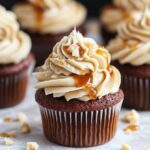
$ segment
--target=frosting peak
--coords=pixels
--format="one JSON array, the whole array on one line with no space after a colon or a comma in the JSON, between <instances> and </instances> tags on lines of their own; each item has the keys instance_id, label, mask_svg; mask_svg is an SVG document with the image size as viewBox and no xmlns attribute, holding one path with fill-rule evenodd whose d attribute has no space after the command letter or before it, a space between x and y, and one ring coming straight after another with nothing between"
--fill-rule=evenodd
<instances>
[{"instance_id":1,"label":"frosting peak","mask_svg":"<svg viewBox=\"0 0 150 150\"><path fill-rule=\"evenodd\" d=\"M75 98L84 101L93 100L101 97L107 94L117 92L119 88L120 84L120 74L116 68L110 65L110 55L107 50L102 47L99 47L93 39L83 37L82 34L74 30L69 36L65 36L63 39L54 46L53 51L46 60L43 66L40 67L38 71L33 74L38 81L36 84L36 88L43 88L46 95L51 94L55 97L65 96L66 100L68 101Z\"/></svg>"},{"instance_id":2,"label":"frosting peak","mask_svg":"<svg viewBox=\"0 0 150 150\"><path fill-rule=\"evenodd\" d=\"M133 17L126 22L121 25L118 30L118 37L110 42L108 47L112 56L113 59L115 60L119 60L119 62L123 64L128 63L132 64L133 65L139 65L150 64L150 9L146 8L143 12L138 13Z\"/></svg>"},{"instance_id":3,"label":"frosting peak","mask_svg":"<svg viewBox=\"0 0 150 150\"><path fill-rule=\"evenodd\" d=\"M31 42L29 36L27 35L23 32L19 30L19 24L17 23L15 14L9 11L6 11L4 7L0 6L0 64L7 64L14 63L18 63L24 59L26 58L30 51L31 47Z\"/></svg>"}]
</instances>

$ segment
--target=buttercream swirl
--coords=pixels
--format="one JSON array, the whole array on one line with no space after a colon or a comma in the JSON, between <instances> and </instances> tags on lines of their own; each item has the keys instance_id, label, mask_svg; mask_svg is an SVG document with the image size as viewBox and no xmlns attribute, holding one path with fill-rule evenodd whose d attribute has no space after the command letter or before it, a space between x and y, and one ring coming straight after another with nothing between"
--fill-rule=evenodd
<instances>
[{"instance_id":1,"label":"buttercream swirl","mask_svg":"<svg viewBox=\"0 0 150 150\"><path fill-rule=\"evenodd\" d=\"M150 64L150 11L147 7L146 10L145 9L144 13L138 13L134 18L130 19L126 22L121 25L118 30L118 35L116 39L112 40L109 44L107 48L109 49L111 54L112 54L112 58L113 60L117 60L122 64L130 63L130 64L138 66L139 65Z\"/></svg>"},{"instance_id":2,"label":"buttercream swirl","mask_svg":"<svg viewBox=\"0 0 150 150\"><path fill-rule=\"evenodd\" d=\"M18 63L27 57L31 49L31 41L28 35L27 35L23 32L19 30L19 26L16 20L16 18L15 14L9 11L6 11L4 7L0 6L0 64L7 64L14 63Z\"/></svg>"},{"instance_id":3,"label":"buttercream swirl","mask_svg":"<svg viewBox=\"0 0 150 150\"><path fill-rule=\"evenodd\" d=\"M43 34L56 34L64 32L67 32L76 26L80 26L85 21L86 15L86 10L84 6L79 3L75 1L69 0L29 0L29 2L24 3L20 3L15 6L13 10L17 15L19 21L22 27L23 28L31 31L36 32Z\"/></svg>"},{"instance_id":4,"label":"buttercream swirl","mask_svg":"<svg viewBox=\"0 0 150 150\"><path fill-rule=\"evenodd\" d=\"M64 96L67 101L74 99L79 99L77 100L85 101L94 100L110 93L116 93L119 89L121 77L119 71L115 67L110 65L110 55L107 50L102 47L99 47L93 39L83 37L80 33L75 30L68 36L66 36L59 42L54 46L53 51L49 56L45 62L44 65L39 68L38 71L33 74L37 80L36 86L35 87L40 89L44 89L46 95L53 94L53 97L59 97Z\"/></svg>"},{"instance_id":5,"label":"buttercream swirl","mask_svg":"<svg viewBox=\"0 0 150 150\"><path fill-rule=\"evenodd\" d=\"M110 32L116 32L119 25L124 22L135 13L140 10L144 10L145 6L150 6L150 0L114 0L113 2L113 6L111 7L107 7L102 11L101 20L102 22Z\"/></svg>"}]
</instances>

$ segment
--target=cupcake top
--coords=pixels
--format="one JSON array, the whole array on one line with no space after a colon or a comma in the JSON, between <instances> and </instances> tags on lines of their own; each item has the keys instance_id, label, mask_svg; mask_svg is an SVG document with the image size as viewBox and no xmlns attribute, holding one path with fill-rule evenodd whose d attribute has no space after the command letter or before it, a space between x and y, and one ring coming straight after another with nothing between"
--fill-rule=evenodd
<instances>
[{"instance_id":1,"label":"cupcake top","mask_svg":"<svg viewBox=\"0 0 150 150\"><path fill-rule=\"evenodd\" d=\"M16 64L20 62L27 57L30 52L31 48L31 41L29 36L23 32L19 30L19 24L17 23L15 14L9 11L5 11L7 10L2 6L0 6L0 64Z\"/></svg>"},{"instance_id":2,"label":"cupcake top","mask_svg":"<svg viewBox=\"0 0 150 150\"><path fill-rule=\"evenodd\" d=\"M109 49L111 54L112 54L112 58L113 60L117 60L122 64L126 64L128 63L137 66L139 65L150 64L150 11L147 7L144 11L145 12L138 13L131 19L130 19L126 22L125 22L119 27L118 31L118 35L115 40L110 41L110 42L107 48Z\"/></svg>"},{"instance_id":3,"label":"cupcake top","mask_svg":"<svg viewBox=\"0 0 150 150\"><path fill-rule=\"evenodd\" d=\"M37 32L43 34L57 34L69 31L70 30L75 26L79 26L85 21L87 12L84 6L77 2L72 0L28 0L28 2L22 2L17 4L13 9L17 16L22 28L26 29L32 32Z\"/></svg>"},{"instance_id":4,"label":"cupcake top","mask_svg":"<svg viewBox=\"0 0 150 150\"><path fill-rule=\"evenodd\" d=\"M55 45L52 52L46 60L43 66L39 67L38 71L33 74L37 81L35 87L39 89L44 89L46 95L53 94L53 97L59 97L64 96L67 102L68 101L73 99L77 99L83 101L95 100L105 95L114 93L118 91L120 85L121 79L119 71L115 67L110 65L110 55L107 50L102 47L100 47L96 44L94 40L81 36L83 35L75 30L68 36L65 36L62 40Z\"/></svg>"},{"instance_id":5,"label":"cupcake top","mask_svg":"<svg viewBox=\"0 0 150 150\"><path fill-rule=\"evenodd\" d=\"M116 32L119 25L133 15L134 15L135 12L140 10L144 10L145 6L150 6L150 1L148 0L114 0L113 3L113 5L108 6L103 9L101 17L102 24L104 24L105 25L107 30L111 32Z\"/></svg>"}]
</instances>

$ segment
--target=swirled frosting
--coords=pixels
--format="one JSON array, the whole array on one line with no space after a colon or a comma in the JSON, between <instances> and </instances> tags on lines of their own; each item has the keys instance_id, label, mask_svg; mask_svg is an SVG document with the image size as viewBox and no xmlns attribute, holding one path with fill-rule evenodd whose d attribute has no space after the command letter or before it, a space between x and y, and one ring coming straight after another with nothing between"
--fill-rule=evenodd
<instances>
[{"instance_id":1,"label":"swirled frosting","mask_svg":"<svg viewBox=\"0 0 150 150\"><path fill-rule=\"evenodd\" d=\"M64 96L67 101L74 99L79 99L77 100L85 101L94 100L110 93L116 93L119 89L121 79L119 71L115 67L110 65L110 55L107 50L102 47L99 47L93 39L83 37L80 33L75 30L68 36L66 36L59 42L54 46L53 51L49 56L45 62L44 65L39 68L38 71L33 74L37 81L35 87L39 89L44 89L46 95L53 94L53 97L59 97Z\"/></svg>"},{"instance_id":2,"label":"swirled frosting","mask_svg":"<svg viewBox=\"0 0 150 150\"><path fill-rule=\"evenodd\" d=\"M31 49L31 41L28 35L27 35L23 32L19 30L19 26L16 20L16 16L12 12L8 11L6 11L4 7L0 6L0 64L20 63L18 62L20 62L27 57Z\"/></svg>"},{"instance_id":3,"label":"swirled frosting","mask_svg":"<svg viewBox=\"0 0 150 150\"><path fill-rule=\"evenodd\" d=\"M102 24L104 24L105 25L107 30L111 32L116 32L119 25L125 21L130 17L133 17L131 16L135 14L134 13L140 10L144 10L145 6L150 6L150 0L114 0L113 2L113 6L111 7L106 7L102 12L101 18Z\"/></svg>"},{"instance_id":4,"label":"swirled frosting","mask_svg":"<svg viewBox=\"0 0 150 150\"><path fill-rule=\"evenodd\" d=\"M118 60L121 64L125 64L127 63L138 66L139 65L150 64L150 11L148 8L143 12L145 13L138 13L134 18L130 19L125 23L124 23L119 27L118 32L118 37L110 42L107 48L109 49L111 54L112 54L112 59L114 60Z\"/></svg>"},{"instance_id":5,"label":"swirled frosting","mask_svg":"<svg viewBox=\"0 0 150 150\"><path fill-rule=\"evenodd\" d=\"M148 0L114 0L114 5L128 10L144 10L145 6L150 6L150 1Z\"/></svg>"},{"instance_id":6,"label":"swirled frosting","mask_svg":"<svg viewBox=\"0 0 150 150\"><path fill-rule=\"evenodd\" d=\"M85 20L86 16L86 9L80 3L70 0L29 0L29 2L24 3L20 3L15 6L13 10L17 15L19 21L22 27L22 28L27 29L33 32L37 32L43 34L49 34L47 33L56 34L66 32L67 32L76 26L80 26Z\"/></svg>"}]
</instances>

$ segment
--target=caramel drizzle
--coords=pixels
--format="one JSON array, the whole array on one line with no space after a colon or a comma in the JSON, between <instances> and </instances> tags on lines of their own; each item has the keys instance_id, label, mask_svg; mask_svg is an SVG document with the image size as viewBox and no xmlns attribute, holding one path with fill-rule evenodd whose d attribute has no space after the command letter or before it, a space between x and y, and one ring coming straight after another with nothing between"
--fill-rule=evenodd
<instances>
[{"instance_id":1,"label":"caramel drizzle","mask_svg":"<svg viewBox=\"0 0 150 150\"><path fill-rule=\"evenodd\" d=\"M83 87L84 85L85 89L89 95L92 100L95 100L96 98L96 94L97 92L95 88L91 86L93 85L87 83L91 80L92 80L92 73L90 72L89 74L83 75L79 75L73 74L72 76L75 80L77 88L78 87Z\"/></svg>"}]
</instances>

